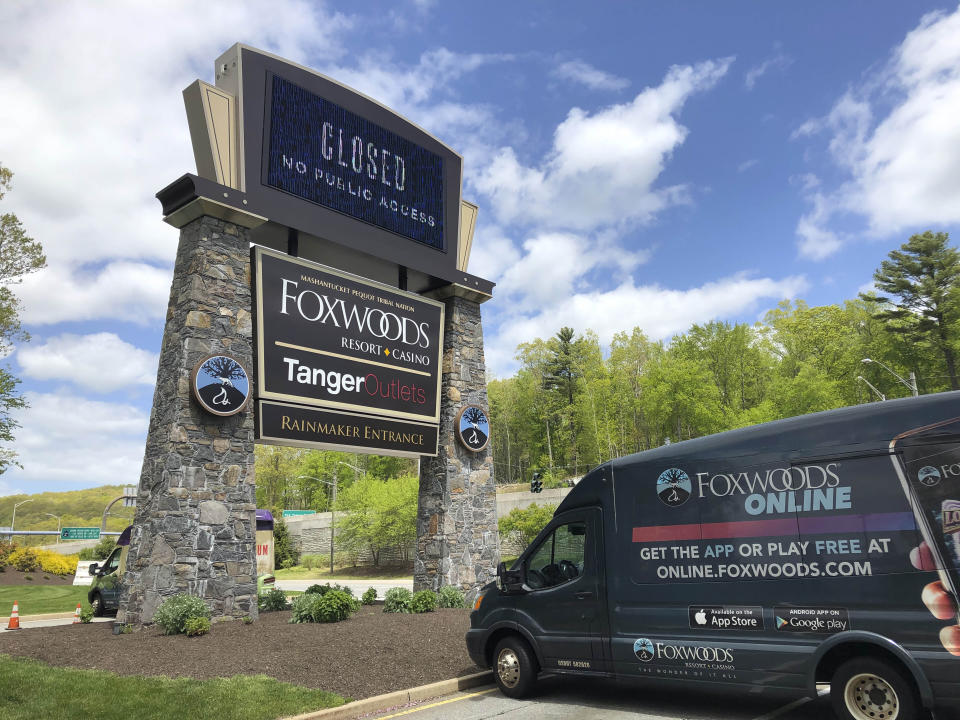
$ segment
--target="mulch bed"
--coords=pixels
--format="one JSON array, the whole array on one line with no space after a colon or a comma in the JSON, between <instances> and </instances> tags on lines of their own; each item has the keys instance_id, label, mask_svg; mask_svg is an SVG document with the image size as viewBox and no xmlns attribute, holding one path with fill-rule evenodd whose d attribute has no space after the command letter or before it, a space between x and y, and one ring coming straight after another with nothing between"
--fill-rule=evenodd
<instances>
[{"instance_id":1,"label":"mulch bed","mask_svg":"<svg viewBox=\"0 0 960 720\"><path fill-rule=\"evenodd\" d=\"M248 626L238 621L215 623L209 634L200 637L164 636L155 628L124 635L112 635L112 623L77 624L0 633L0 653L38 659L52 665L100 669L123 675L161 675L199 678L226 677L238 674L264 674L289 683L326 690L355 700L481 671L467 655L464 637L469 625L469 610L440 609L434 612L414 615L384 613L381 606L367 606L347 621L330 624L289 624L290 611L262 613L258 621Z\"/></svg>"},{"instance_id":2,"label":"mulch bed","mask_svg":"<svg viewBox=\"0 0 960 720\"><path fill-rule=\"evenodd\" d=\"M74 579L74 575L62 577L57 575L40 571L33 571L25 573L15 569L11 566L5 566L3 572L0 572L0 586L21 585L71 585ZM25 578L28 574L32 579L27 581Z\"/></svg>"}]
</instances>

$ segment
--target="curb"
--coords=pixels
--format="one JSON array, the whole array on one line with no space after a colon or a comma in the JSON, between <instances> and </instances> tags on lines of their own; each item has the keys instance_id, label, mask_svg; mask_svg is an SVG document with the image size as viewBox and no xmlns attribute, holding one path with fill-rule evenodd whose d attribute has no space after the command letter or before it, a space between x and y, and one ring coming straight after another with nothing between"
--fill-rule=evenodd
<instances>
[{"instance_id":1,"label":"curb","mask_svg":"<svg viewBox=\"0 0 960 720\"><path fill-rule=\"evenodd\" d=\"M386 710L409 703L450 694L458 691L493 683L493 671L485 671L478 673L384 694L352 702L336 707L283 718L280 720L350 720L359 716Z\"/></svg>"},{"instance_id":2,"label":"curb","mask_svg":"<svg viewBox=\"0 0 960 720\"><path fill-rule=\"evenodd\" d=\"M45 614L23 615L19 615L19 620L22 622L47 620L73 618L75 611L71 611L69 612L53 613ZM9 620L9 617L5 616L0 616L0 622L5 622Z\"/></svg>"}]
</instances>

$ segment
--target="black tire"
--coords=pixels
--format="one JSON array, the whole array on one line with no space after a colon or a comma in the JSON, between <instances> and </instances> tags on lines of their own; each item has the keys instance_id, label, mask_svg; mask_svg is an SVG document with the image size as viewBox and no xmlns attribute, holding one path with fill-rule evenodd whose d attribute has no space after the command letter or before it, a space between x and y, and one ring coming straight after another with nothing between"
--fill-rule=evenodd
<instances>
[{"instance_id":1,"label":"black tire","mask_svg":"<svg viewBox=\"0 0 960 720\"><path fill-rule=\"evenodd\" d=\"M522 698L528 696L534 689L539 668L533 651L529 644L519 636L511 635L501 640L497 645L494 652L492 666L495 679L498 686L502 693L512 698Z\"/></svg>"},{"instance_id":2,"label":"black tire","mask_svg":"<svg viewBox=\"0 0 960 720\"><path fill-rule=\"evenodd\" d=\"M101 594L97 592L90 598L90 603L94 616L99 617L103 617L105 613L104 605Z\"/></svg>"},{"instance_id":3,"label":"black tire","mask_svg":"<svg viewBox=\"0 0 960 720\"><path fill-rule=\"evenodd\" d=\"M844 662L835 672L831 680L830 699L836 717L842 720L916 720L920 717L921 707L914 682L903 671L887 661L872 657L858 657Z\"/></svg>"}]
</instances>

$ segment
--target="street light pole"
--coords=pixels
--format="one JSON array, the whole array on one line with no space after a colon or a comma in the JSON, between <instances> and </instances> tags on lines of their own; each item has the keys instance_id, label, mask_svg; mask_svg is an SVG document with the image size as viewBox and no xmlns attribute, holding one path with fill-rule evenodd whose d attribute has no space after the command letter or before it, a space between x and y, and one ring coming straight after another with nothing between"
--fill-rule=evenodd
<instances>
[{"instance_id":1,"label":"street light pole","mask_svg":"<svg viewBox=\"0 0 960 720\"><path fill-rule=\"evenodd\" d=\"M878 395L881 401L885 401L886 399L885 395L878 390L878 389L862 376L857 375L857 380L864 382L872 391Z\"/></svg>"},{"instance_id":2,"label":"street light pole","mask_svg":"<svg viewBox=\"0 0 960 720\"><path fill-rule=\"evenodd\" d=\"M334 569L334 533L335 513L337 494L337 481L338 477L335 470L335 479L333 482L312 476L300 475L297 479L311 479L332 486L331 513L330 538L330 571L332 576Z\"/></svg>"},{"instance_id":3,"label":"street light pole","mask_svg":"<svg viewBox=\"0 0 960 720\"><path fill-rule=\"evenodd\" d=\"M28 499L14 505L12 518L10 530L12 531L14 530L16 509L22 505L33 501L32 499Z\"/></svg>"},{"instance_id":4,"label":"street light pole","mask_svg":"<svg viewBox=\"0 0 960 720\"><path fill-rule=\"evenodd\" d=\"M895 377L909 389L914 397L919 396L915 373L911 370L909 374L909 381L905 379L885 364L880 361L874 360L870 358L864 358L860 361L865 364L875 363L882 367Z\"/></svg>"},{"instance_id":5,"label":"street light pole","mask_svg":"<svg viewBox=\"0 0 960 720\"><path fill-rule=\"evenodd\" d=\"M62 516L58 516L50 513L44 513L45 515L56 518L58 521L58 530L56 544L60 544L61 522Z\"/></svg>"}]
</instances>

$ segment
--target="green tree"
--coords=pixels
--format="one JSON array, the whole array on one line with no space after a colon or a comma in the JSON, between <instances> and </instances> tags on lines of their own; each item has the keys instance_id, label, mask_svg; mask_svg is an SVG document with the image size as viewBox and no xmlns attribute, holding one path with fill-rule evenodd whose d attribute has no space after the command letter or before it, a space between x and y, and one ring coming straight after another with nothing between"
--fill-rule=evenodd
<instances>
[{"instance_id":1,"label":"green tree","mask_svg":"<svg viewBox=\"0 0 960 720\"><path fill-rule=\"evenodd\" d=\"M357 479L350 487L345 488L338 502L338 509L347 512L336 524L337 543L343 548L356 552L367 550L371 553L375 566L379 566L383 550L394 547L404 560L410 545L416 538L416 519L419 484L419 479L411 474L385 481L368 475Z\"/></svg>"},{"instance_id":2,"label":"green tree","mask_svg":"<svg viewBox=\"0 0 960 720\"><path fill-rule=\"evenodd\" d=\"M533 503L525 509L514 508L505 516L498 520L498 527L501 537L514 541L518 547L525 548L532 542L543 528L549 523L552 518L557 506L553 504L546 504L542 506Z\"/></svg>"},{"instance_id":3,"label":"green tree","mask_svg":"<svg viewBox=\"0 0 960 720\"><path fill-rule=\"evenodd\" d=\"M863 296L868 300L877 300L880 304L875 317L884 321L889 332L902 334L915 341L927 344L942 356L951 388L955 390L959 389L954 348L956 326L960 313L958 305L960 290L960 252L949 244L949 234L929 231L914 235L897 250L891 251L874 275L876 286L885 295Z\"/></svg>"},{"instance_id":4,"label":"green tree","mask_svg":"<svg viewBox=\"0 0 960 720\"><path fill-rule=\"evenodd\" d=\"M41 244L28 236L22 224L14 213L0 214L0 357L9 355L14 343L27 341L30 337L21 328L20 319L21 303L10 286L20 283L24 276L45 267L46 261ZM14 441L14 431L18 425L11 415L12 411L26 407L25 399L17 392L19 380L11 374L9 367L0 367L0 441L9 442ZM0 475L12 464L18 465L16 451L9 448L0 448ZM0 163L0 201L12 187L13 173Z\"/></svg>"},{"instance_id":5,"label":"green tree","mask_svg":"<svg viewBox=\"0 0 960 720\"><path fill-rule=\"evenodd\" d=\"M294 546L286 524L282 518L276 514L274 516L274 547L275 567L284 569L295 566L299 560L299 554Z\"/></svg>"}]
</instances>

